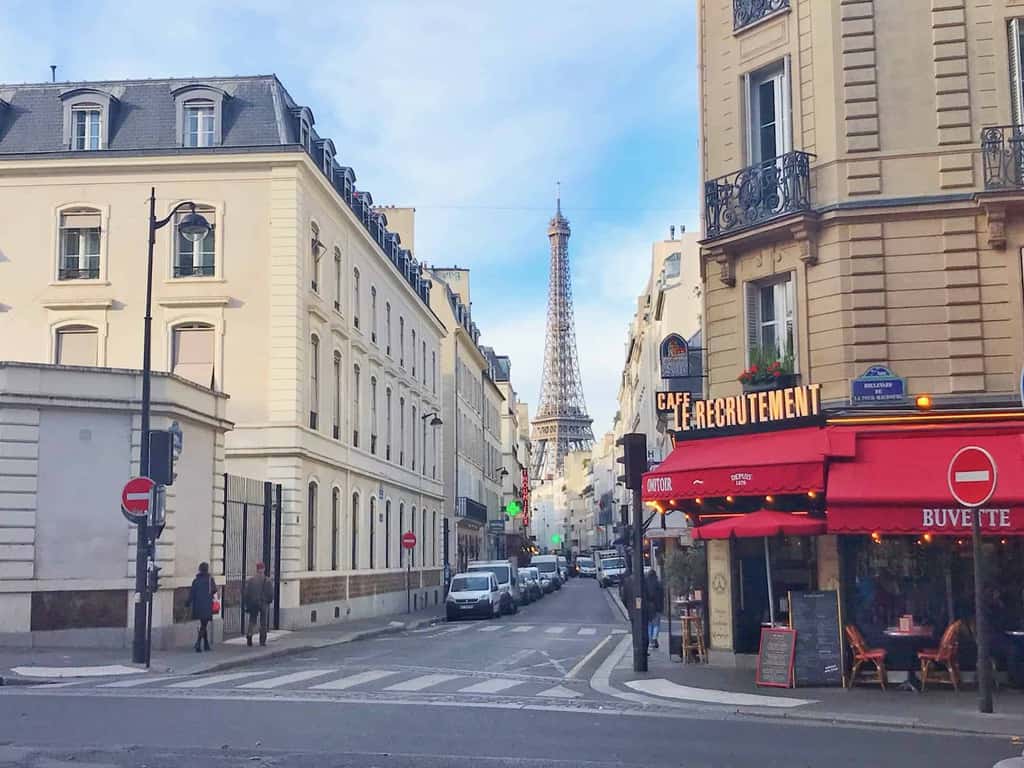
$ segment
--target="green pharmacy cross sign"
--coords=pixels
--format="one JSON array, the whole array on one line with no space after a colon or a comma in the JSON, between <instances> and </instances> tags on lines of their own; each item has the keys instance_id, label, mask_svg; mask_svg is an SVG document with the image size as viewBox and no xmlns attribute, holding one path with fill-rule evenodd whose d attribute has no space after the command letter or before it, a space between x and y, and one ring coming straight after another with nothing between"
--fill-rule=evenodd
<instances>
[{"instance_id":1,"label":"green pharmacy cross sign","mask_svg":"<svg viewBox=\"0 0 1024 768\"><path fill-rule=\"evenodd\" d=\"M514 518L522 513L522 503L516 500L512 500L505 506L505 514L510 518Z\"/></svg>"},{"instance_id":2,"label":"green pharmacy cross sign","mask_svg":"<svg viewBox=\"0 0 1024 768\"><path fill-rule=\"evenodd\" d=\"M559 545L562 541L562 536L556 533L551 536L551 540L552 544Z\"/></svg>"}]
</instances>

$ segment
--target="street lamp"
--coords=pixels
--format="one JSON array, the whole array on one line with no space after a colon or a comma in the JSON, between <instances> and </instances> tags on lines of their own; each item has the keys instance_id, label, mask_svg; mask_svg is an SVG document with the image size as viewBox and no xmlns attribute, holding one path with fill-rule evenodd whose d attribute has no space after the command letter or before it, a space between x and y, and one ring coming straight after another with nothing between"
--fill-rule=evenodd
<instances>
[{"instance_id":1,"label":"street lamp","mask_svg":"<svg viewBox=\"0 0 1024 768\"><path fill-rule=\"evenodd\" d=\"M181 209L188 207L191 211L179 221L179 232L193 243L205 238L211 230L211 225L203 216L197 213L195 203L190 201L178 203L165 218L157 219L155 213L155 187L151 187L151 194L149 202L149 222L146 296L144 322L141 419L140 475L148 477L150 469L150 449L149 445L151 390L151 313L154 251L156 232L168 224ZM147 601L142 599L147 590L147 561L152 545L150 541L148 522L144 519L138 524L136 560L136 586L137 600L135 604L132 658L134 663L145 663L147 659L146 645Z\"/></svg>"},{"instance_id":2,"label":"street lamp","mask_svg":"<svg viewBox=\"0 0 1024 768\"><path fill-rule=\"evenodd\" d=\"M421 418L424 420L431 419L429 426L434 427L444 425L442 420L437 412L432 413L423 415Z\"/></svg>"}]
</instances>

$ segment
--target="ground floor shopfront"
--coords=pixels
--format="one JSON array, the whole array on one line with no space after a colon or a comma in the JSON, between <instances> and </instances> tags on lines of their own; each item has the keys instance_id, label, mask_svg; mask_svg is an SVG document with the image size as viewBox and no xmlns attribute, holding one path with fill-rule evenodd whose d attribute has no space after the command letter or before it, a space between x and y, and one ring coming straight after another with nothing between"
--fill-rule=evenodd
<instances>
[{"instance_id":1,"label":"ground floor shopfront","mask_svg":"<svg viewBox=\"0 0 1024 768\"><path fill-rule=\"evenodd\" d=\"M1002 670L1020 659L1024 614L1024 413L883 414L873 417L833 417L799 428L679 441L673 455L644 479L644 499L664 509L683 509L694 527L767 509L823 521L825 534L799 537L741 538L707 541L708 587L704 608L712 664L753 664L762 629L773 612L776 624L788 623L788 592L837 590L843 622L855 624L871 646L887 648L891 669L914 669L917 649L935 646L947 625L960 618L965 623L960 648L962 668L973 669L974 585L970 510L953 500L947 478L950 461L960 447L976 444L990 452L998 468L995 492L977 513L982 530L986 584L984 609L997 663ZM770 571L774 612L770 610L766 571Z\"/></svg>"}]
</instances>

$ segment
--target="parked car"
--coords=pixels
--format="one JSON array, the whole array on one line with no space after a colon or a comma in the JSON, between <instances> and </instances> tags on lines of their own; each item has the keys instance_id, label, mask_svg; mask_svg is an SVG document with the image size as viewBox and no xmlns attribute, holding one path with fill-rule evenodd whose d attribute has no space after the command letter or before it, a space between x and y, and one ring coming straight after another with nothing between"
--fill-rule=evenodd
<instances>
[{"instance_id":1,"label":"parked car","mask_svg":"<svg viewBox=\"0 0 1024 768\"><path fill-rule=\"evenodd\" d=\"M596 564L593 558L581 556L577 558L576 563L579 577L591 578L595 578L597 574L597 569Z\"/></svg>"},{"instance_id":2,"label":"parked car","mask_svg":"<svg viewBox=\"0 0 1024 768\"><path fill-rule=\"evenodd\" d=\"M518 610L520 599L516 567L511 561L507 560L499 561L471 561L468 566L468 572L492 572L496 578L501 592L501 605L503 613L516 614Z\"/></svg>"},{"instance_id":3,"label":"parked car","mask_svg":"<svg viewBox=\"0 0 1024 768\"><path fill-rule=\"evenodd\" d=\"M626 568L625 559L619 555L614 557L603 557L598 561L597 572L597 577L598 582L601 587L607 587L613 585L621 584L626 572Z\"/></svg>"},{"instance_id":4,"label":"parked car","mask_svg":"<svg viewBox=\"0 0 1024 768\"><path fill-rule=\"evenodd\" d=\"M519 605L524 606L533 602L534 598L533 593L529 587L527 577L522 567L517 570L517 580Z\"/></svg>"},{"instance_id":5,"label":"parked car","mask_svg":"<svg viewBox=\"0 0 1024 768\"><path fill-rule=\"evenodd\" d=\"M553 555L537 555L532 558L531 565L537 568L542 578L547 578L550 583L550 588L548 591L560 590L563 581L558 568L557 556Z\"/></svg>"},{"instance_id":6,"label":"parked car","mask_svg":"<svg viewBox=\"0 0 1024 768\"><path fill-rule=\"evenodd\" d=\"M525 589L531 596L531 600L538 600L544 596L545 592L542 586L539 572L537 568L532 566L527 566L518 570L521 579L520 587L522 591L525 583Z\"/></svg>"},{"instance_id":7,"label":"parked car","mask_svg":"<svg viewBox=\"0 0 1024 768\"><path fill-rule=\"evenodd\" d=\"M490 619L501 614L501 592L496 577L491 573L459 573L452 578L445 604L447 621L454 621L464 617L478 616Z\"/></svg>"},{"instance_id":8,"label":"parked car","mask_svg":"<svg viewBox=\"0 0 1024 768\"><path fill-rule=\"evenodd\" d=\"M558 569L563 582L567 581L570 575L569 565L567 559L563 556L559 555L557 558Z\"/></svg>"}]
</instances>

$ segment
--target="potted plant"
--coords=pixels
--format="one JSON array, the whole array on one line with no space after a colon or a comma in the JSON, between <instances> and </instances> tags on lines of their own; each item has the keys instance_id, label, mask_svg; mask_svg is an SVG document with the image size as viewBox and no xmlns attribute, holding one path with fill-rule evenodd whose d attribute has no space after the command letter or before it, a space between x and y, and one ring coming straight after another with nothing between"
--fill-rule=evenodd
<instances>
[{"instance_id":1,"label":"potted plant","mask_svg":"<svg viewBox=\"0 0 1024 768\"><path fill-rule=\"evenodd\" d=\"M764 347L756 346L750 350L750 364L740 375L738 379L741 383L745 392L767 391L795 385L795 376L793 372L793 357L791 351L781 355L775 346Z\"/></svg>"}]
</instances>

